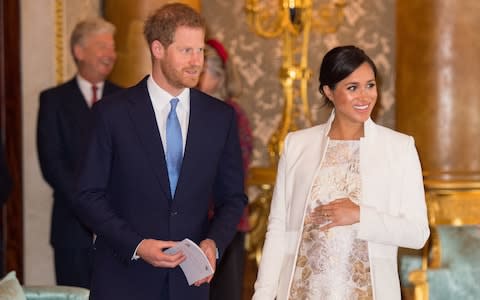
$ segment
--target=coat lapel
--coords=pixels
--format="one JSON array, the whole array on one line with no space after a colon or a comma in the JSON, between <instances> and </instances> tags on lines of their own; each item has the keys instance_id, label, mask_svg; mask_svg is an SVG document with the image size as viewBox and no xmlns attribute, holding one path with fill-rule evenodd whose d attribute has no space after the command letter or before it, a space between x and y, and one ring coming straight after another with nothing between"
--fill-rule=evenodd
<instances>
[{"instance_id":1,"label":"coat lapel","mask_svg":"<svg viewBox=\"0 0 480 300\"><path fill-rule=\"evenodd\" d=\"M318 126L310 129L310 133L308 135L304 135L302 141L296 140L296 144L301 145L309 145L292 151L300 151L296 155L299 159L299 163L296 169L298 171L292 179L293 183L292 188L294 189L291 202L289 202L292 206L290 210L290 223L292 227L289 227L289 230L294 230L302 227L305 209L309 199L315 177L317 172L320 167L325 151L327 144L327 139L326 135L328 129L324 126ZM297 146L293 143L292 148Z\"/></svg>"},{"instance_id":2,"label":"coat lapel","mask_svg":"<svg viewBox=\"0 0 480 300\"><path fill-rule=\"evenodd\" d=\"M81 92L75 77L67 83L67 88L65 89L65 93L64 98L68 100L64 102L65 113L67 114L67 119L70 120L75 127L79 127L84 129L88 127L89 121L91 117L90 110Z\"/></svg>"},{"instance_id":3,"label":"coat lapel","mask_svg":"<svg viewBox=\"0 0 480 300\"><path fill-rule=\"evenodd\" d=\"M146 78L136 86L132 88L132 93L129 93L130 115L136 131L146 152L147 158L151 163L151 166L158 179L166 197L170 198L170 192L167 169L165 159L165 155L152 104L147 89Z\"/></svg>"},{"instance_id":4,"label":"coat lapel","mask_svg":"<svg viewBox=\"0 0 480 300\"><path fill-rule=\"evenodd\" d=\"M362 204L376 207L378 208L389 203L382 197L377 196L379 195L389 195L389 190L393 190L387 179L391 177L391 174L388 174L390 160L388 156L385 155L390 153L378 139L378 132L375 124L372 120L368 120L365 124L365 137L360 140L360 172L362 180L362 197L361 195Z\"/></svg>"}]
</instances>

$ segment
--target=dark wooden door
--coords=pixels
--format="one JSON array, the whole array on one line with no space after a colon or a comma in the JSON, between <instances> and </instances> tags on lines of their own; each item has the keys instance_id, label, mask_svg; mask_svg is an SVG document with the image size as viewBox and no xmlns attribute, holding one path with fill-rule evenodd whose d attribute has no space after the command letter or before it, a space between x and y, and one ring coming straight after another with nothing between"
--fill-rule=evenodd
<instances>
[{"instance_id":1,"label":"dark wooden door","mask_svg":"<svg viewBox=\"0 0 480 300\"><path fill-rule=\"evenodd\" d=\"M20 19L19 0L0 0L0 131L0 137L5 147L8 166L13 182L13 189L5 205L1 208L0 225L2 233L4 252L4 270L0 270L0 273L11 270L15 270L19 279L23 283L23 224L22 177L22 135L21 112L20 41Z\"/></svg>"}]
</instances>

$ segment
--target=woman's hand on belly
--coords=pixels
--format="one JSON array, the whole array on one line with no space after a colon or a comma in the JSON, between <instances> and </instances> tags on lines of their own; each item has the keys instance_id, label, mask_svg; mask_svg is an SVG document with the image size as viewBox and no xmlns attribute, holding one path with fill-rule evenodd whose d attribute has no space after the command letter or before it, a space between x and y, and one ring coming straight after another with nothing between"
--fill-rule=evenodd
<instances>
[{"instance_id":1,"label":"woman's hand on belly","mask_svg":"<svg viewBox=\"0 0 480 300\"><path fill-rule=\"evenodd\" d=\"M315 224L320 224L318 225L327 224L319 228L322 230L327 230L334 227L339 226L351 225L359 222L360 218L360 207L348 198L340 198L326 204L317 206L310 215L311 221Z\"/></svg>"}]
</instances>

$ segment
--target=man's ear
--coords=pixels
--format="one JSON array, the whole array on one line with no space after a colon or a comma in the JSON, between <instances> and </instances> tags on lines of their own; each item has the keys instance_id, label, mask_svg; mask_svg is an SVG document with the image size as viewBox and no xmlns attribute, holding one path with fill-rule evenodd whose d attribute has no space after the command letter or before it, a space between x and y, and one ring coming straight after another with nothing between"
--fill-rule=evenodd
<instances>
[{"instance_id":1,"label":"man's ear","mask_svg":"<svg viewBox=\"0 0 480 300\"><path fill-rule=\"evenodd\" d=\"M165 54L165 49L161 43L157 40L156 40L151 43L151 52L154 58L159 59L163 58L163 57Z\"/></svg>"},{"instance_id":2,"label":"man's ear","mask_svg":"<svg viewBox=\"0 0 480 300\"><path fill-rule=\"evenodd\" d=\"M83 47L77 44L73 48L73 54L77 61L79 61L83 60L84 56L85 56Z\"/></svg>"}]
</instances>

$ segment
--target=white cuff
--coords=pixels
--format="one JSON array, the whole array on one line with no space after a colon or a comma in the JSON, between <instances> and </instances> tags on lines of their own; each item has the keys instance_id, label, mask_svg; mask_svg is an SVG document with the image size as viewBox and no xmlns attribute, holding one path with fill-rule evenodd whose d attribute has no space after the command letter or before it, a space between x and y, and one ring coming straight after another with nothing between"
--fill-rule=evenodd
<instances>
[{"instance_id":1,"label":"white cuff","mask_svg":"<svg viewBox=\"0 0 480 300\"><path fill-rule=\"evenodd\" d=\"M140 256L137 255L137 252L138 248L143 241L143 239L137 246L135 249L135 250L131 259L132 260L136 260L140 259Z\"/></svg>"}]
</instances>

